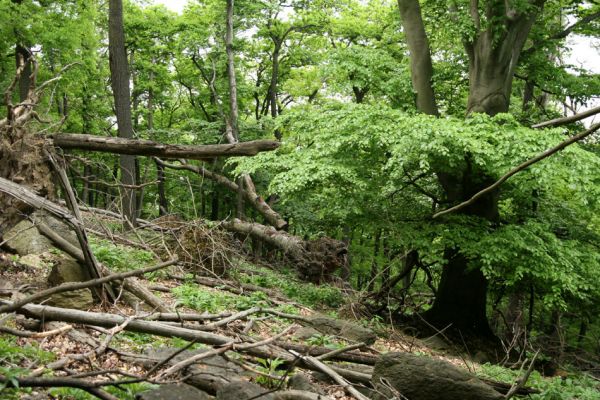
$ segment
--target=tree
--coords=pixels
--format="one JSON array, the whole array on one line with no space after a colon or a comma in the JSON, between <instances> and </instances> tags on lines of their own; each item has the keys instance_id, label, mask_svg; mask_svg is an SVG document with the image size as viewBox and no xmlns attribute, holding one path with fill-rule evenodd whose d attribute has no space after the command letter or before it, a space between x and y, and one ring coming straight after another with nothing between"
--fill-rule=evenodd
<instances>
[{"instance_id":1,"label":"tree","mask_svg":"<svg viewBox=\"0 0 600 400\"><path fill-rule=\"evenodd\" d=\"M122 0L109 0L109 46L111 79L119 137L128 139L133 137L133 129L131 111L128 62L125 47ZM122 188L121 203L123 218L135 227L137 212L136 208L137 204L134 188L136 181L135 177L136 165L135 156L129 155L120 155L119 160Z\"/></svg>"}]
</instances>

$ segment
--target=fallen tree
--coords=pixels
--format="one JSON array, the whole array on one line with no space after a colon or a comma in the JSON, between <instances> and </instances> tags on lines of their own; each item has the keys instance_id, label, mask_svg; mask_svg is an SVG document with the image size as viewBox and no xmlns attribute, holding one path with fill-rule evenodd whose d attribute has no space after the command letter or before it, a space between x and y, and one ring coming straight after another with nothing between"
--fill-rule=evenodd
<instances>
[{"instance_id":1,"label":"fallen tree","mask_svg":"<svg viewBox=\"0 0 600 400\"><path fill-rule=\"evenodd\" d=\"M264 151L276 150L279 146L278 141L266 140L259 140L229 144L193 145L164 144L148 140L98 136L83 134L58 134L48 138L50 144L65 149L71 149L143 156L152 156L175 159L182 158L200 160L207 160L219 157L244 156L252 156Z\"/></svg>"},{"instance_id":2,"label":"fallen tree","mask_svg":"<svg viewBox=\"0 0 600 400\"><path fill-rule=\"evenodd\" d=\"M261 358L270 359L278 358L289 365L299 365L308 369L320 371L317 367L304 363L295 356L280 347L270 344L251 346L234 338L207 332L174 326L155 321L147 321L129 318L125 316L106 313L90 312L32 304L20 307L16 312L31 317L47 321L59 321L110 328L122 325L124 330L134 332L151 334L166 337L176 337L186 340L213 346L229 346L233 343L231 350L238 351ZM339 375L351 381L370 384L370 375L331 366ZM10 307L14 304L8 301L0 300L0 304Z\"/></svg>"},{"instance_id":3,"label":"fallen tree","mask_svg":"<svg viewBox=\"0 0 600 400\"><path fill-rule=\"evenodd\" d=\"M235 193L241 193L247 203L263 216L267 222L279 231L287 226L287 222L281 218L281 216L270 207L261 196L258 195L254 186L249 179L248 174L244 175L244 184L242 188L236 183L224 176L200 166L196 166L183 163L179 165L166 163L159 159L155 159L158 164L164 167L176 170L185 170L193 172L201 176L209 179L227 188Z\"/></svg>"},{"instance_id":4,"label":"fallen tree","mask_svg":"<svg viewBox=\"0 0 600 400\"><path fill-rule=\"evenodd\" d=\"M347 245L343 242L332 238L324 237L314 240L304 240L287 232L279 231L274 228L256 223L246 222L238 219L234 219L221 224L225 229L260 240L280 250L284 255L294 266L301 278L310 282L317 283L331 279L333 273L346 263Z\"/></svg>"}]
</instances>

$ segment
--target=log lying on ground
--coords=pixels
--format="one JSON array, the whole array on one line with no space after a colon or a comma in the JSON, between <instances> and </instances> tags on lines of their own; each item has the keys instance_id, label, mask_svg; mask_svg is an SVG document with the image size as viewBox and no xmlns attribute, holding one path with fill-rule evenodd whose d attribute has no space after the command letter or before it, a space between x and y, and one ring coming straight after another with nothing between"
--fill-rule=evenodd
<instances>
[{"instance_id":1,"label":"log lying on ground","mask_svg":"<svg viewBox=\"0 0 600 400\"><path fill-rule=\"evenodd\" d=\"M175 159L182 158L200 160L205 160L218 157L241 156L252 156L264 151L276 150L279 146L278 141L266 140L259 140L229 144L197 145L181 145L165 144L147 140L135 139L129 139L81 134L58 134L49 139L53 145L65 149L72 149L144 156L152 156Z\"/></svg>"},{"instance_id":2,"label":"log lying on ground","mask_svg":"<svg viewBox=\"0 0 600 400\"><path fill-rule=\"evenodd\" d=\"M28 304L20 308L17 312L33 318L49 321L58 321L112 328L125 322L128 317L113 314L81 311L76 310L32 304ZM214 346L223 346L233 342L237 343L236 339L211 333L168 325L159 322L138 320L134 319L129 321L123 330L169 337L176 337L186 340ZM258 357L272 359L278 358L291 365L298 362L296 357L280 348L270 345L254 347L247 346L240 347L239 351ZM370 375L335 367L331 368L348 380L370 384ZM10 306L12 302L0 300L0 304ZM303 367L314 370L319 370L303 363Z\"/></svg>"},{"instance_id":3,"label":"log lying on ground","mask_svg":"<svg viewBox=\"0 0 600 400\"><path fill-rule=\"evenodd\" d=\"M325 237L314 240L307 241L286 232L279 231L274 228L256 223L245 222L238 219L234 219L221 224L225 229L260 240L282 251L287 258L294 264L301 278L311 282L318 283L331 277L333 273L344 265L347 252L347 245L341 241Z\"/></svg>"},{"instance_id":4,"label":"log lying on ground","mask_svg":"<svg viewBox=\"0 0 600 400\"><path fill-rule=\"evenodd\" d=\"M244 175L245 182L242 194L246 202L249 204L264 217L267 222L278 230L285 228L288 224L282 217L269 206L262 197L258 195L254 186L248 175ZM155 158L156 162L165 167L177 170L186 170L194 172L215 182L227 188L235 193L239 192L239 185L226 177L217 173L210 171L203 167L186 164L179 165L164 163L162 160Z\"/></svg>"}]
</instances>

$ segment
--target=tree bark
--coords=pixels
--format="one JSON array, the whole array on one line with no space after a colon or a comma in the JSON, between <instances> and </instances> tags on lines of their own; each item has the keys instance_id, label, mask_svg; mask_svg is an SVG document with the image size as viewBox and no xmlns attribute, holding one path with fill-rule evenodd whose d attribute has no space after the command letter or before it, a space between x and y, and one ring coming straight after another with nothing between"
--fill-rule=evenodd
<instances>
[{"instance_id":1,"label":"tree bark","mask_svg":"<svg viewBox=\"0 0 600 400\"><path fill-rule=\"evenodd\" d=\"M467 107L467 115L476 112L485 113L491 116L508 111L514 74L524 45L541 6L545 0L531 0L528 11L517 15L515 10L507 9L507 3L503 4L498 1L490 1L486 6L486 12L489 18L500 22L492 23L484 30L479 32L473 41L465 44L469 59L469 95ZM478 21L474 21L479 30Z\"/></svg>"},{"instance_id":2,"label":"tree bark","mask_svg":"<svg viewBox=\"0 0 600 400\"><path fill-rule=\"evenodd\" d=\"M109 52L111 79L118 129L119 138L131 139L133 135L128 64L125 44L122 0L109 0ZM119 163L121 175L121 183L130 187L122 187L121 204L123 217L135 227L136 222L137 208L135 192L131 187L136 185L135 174L135 156L122 153L119 158Z\"/></svg>"},{"instance_id":3,"label":"tree bark","mask_svg":"<svg viewBox=\"0 0 600 400\"><path fill-rule=\"evenodd\" d=\"M274 227L253 223L245 222L238 219L234 219L221 224L226 229L241 234L247 235L267 243L280 250L289 261L293 263L300 277L305 280L316 283L329 280L334 272L343 266L346 261L347 247L342 241L324 237L316 240L307 241L283 231L278 231Z\"/></svg>"},{"instance_id":4,"label":"tree bark","mask_svg":"<svg viewBox=\"0 0 600 400\"><path fill-rule=\"evenodd\" d=\"M438 110L432 85L433 70L429 44L422 19L420 6L418 0L398 0L398 4L404 32L410 53L411 69L411 76L413 88L416 94L416 105L418 110L423 113L431 115L438 115Z\"/></svg>"},{"instance_id":5,"label":"tree bark","mask_svg":"<svg viewBox=\"0 0 600 400\"><path fill-rule=\"evenodd\" d=\"M217 157L242 156L253 156L262 151L274 150L279 147L280 143L270 140L259 140L230 144L202 145L195 146L191 145L178 145L164 144L147 140L108 137L80 134L61 134L50 137L54 145L66 149L74 149L132 155L152 156L177 159L181 158L201 160L209 160Z\"/></svg>"}]
</instances>

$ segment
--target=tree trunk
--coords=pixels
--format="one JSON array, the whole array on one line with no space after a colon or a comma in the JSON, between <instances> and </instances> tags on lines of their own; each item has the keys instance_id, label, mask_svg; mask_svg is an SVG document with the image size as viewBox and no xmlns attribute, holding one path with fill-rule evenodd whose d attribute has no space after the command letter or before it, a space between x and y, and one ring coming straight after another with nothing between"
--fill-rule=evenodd
<instances>
[{"instance_id":1,"label":"tree trunk","mask_svg":"<svg viewBox=\"0 0 600 400\"><path fill-rule=\"evenodd\" d=\"M118 129L119 138L131 139L133 135L129 81L129 75L127 57L125 47L122 0L109 0L109 52L111 79ZM119 160L122 184L127 186L122 188L121 203L123 217L134 226L136 218L136 201L135 190L131 187L136 185L135 174L135 156L121 154Z\"/></svg>"},{"instance_id":2,"label":"tree trunk","mask_svg":"<svg viewBox=\"0 0 600 400\"><path fill-rule=\"evenodd\" d=\"M429 43L422 19L420 6L418 0L398 0L399 9L403 28L410 54L411 68L411 76L413 88L416 94L416 106L419 111L431 115L438 115L438 111L432 84L433 71L430 52Z\"/></svg>"},{"instance_id":3,"label":"tree trunk","mask_svg":"<svg viewBox=\"0 0 600 400\"><path fill-rule=\"evenodd\" d=\"M468 259L455 250L447 250L445 257L447 261L438 287L434 305L425 315L427 321L439 329L443 329L449 326L466 334L473 334L478 336L493 337L493 334L489 326L486 314L487 281L480 269L467 270Z\"/></svg>"},{"instance_id":4,"label":"tree trunk","mask_svg":"<svg viewBox=\"0 0 600 400\"><path fill-rule=\"evenodd\" d=\"M54 145L65 149L74 149L132 155L155 156L162 158L208 160L218 157L241 156L253 156L262 151L275 150L281 144L272 140L259 140L230 144L200 145L176 145L164 144L147 140L109 137L81 134L58 134L51 138Z\"/></svg>"},{"instance_id":5,"label":"tree trunk","mask_svg":"<svg viewBox=\"0 0 600 400\"><path fill-rule=\"evenodd\" d=\"M508 3L502 4L498 2L491 1L487 3L486 13L490 19L495 19L499 22L491 24L477 35L473 41L465 44L469 59L469 95L467 107L467 115L476 112L485 113L491 116L508 111L514 75L520 55L531 28L537 16L538 10L544 0L530 1L530 7L527 13L519 14L514 10L507 8ZM481 29L477 16L475 21L476 29Z\"/></svg>"}]
</instances>

